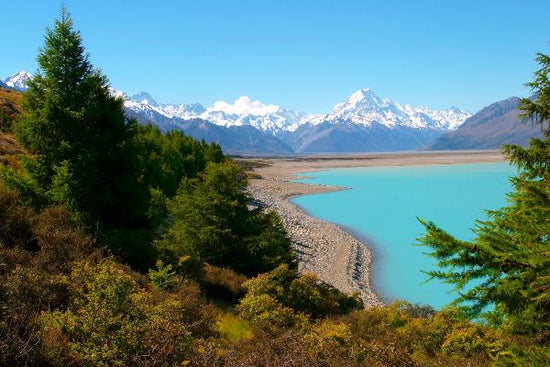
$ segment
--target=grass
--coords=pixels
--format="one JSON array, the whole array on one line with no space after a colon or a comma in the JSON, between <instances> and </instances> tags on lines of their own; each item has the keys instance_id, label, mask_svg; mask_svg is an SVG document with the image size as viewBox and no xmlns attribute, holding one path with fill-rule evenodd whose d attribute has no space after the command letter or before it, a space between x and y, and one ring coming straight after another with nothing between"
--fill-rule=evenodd
<instances>
[{"instance_id":1,"label":"grass","mask_svg":"<svg viewBox=\"0 0 550 367\"><path fill-rule=\"evenodd\" d=\"M216 328L222 337L230 341L235 341L246 340L251 339L254 335L252 329L247 321L243 320L232 314L223 314L216 323Z\"/></svg>"}]
</instances>

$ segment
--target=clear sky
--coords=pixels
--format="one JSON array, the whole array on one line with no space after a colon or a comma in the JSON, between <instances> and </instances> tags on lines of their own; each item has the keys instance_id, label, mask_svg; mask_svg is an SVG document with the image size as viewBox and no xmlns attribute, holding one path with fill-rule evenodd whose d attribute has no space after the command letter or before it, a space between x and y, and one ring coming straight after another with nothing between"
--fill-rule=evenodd
<instances>
[{"instance_id":1,"label":"clear sky","mask_svg":"<svg viewBox=\"0 0 550 367\"><path fill-rule=\"evenodd\" d=\"M178 1L64 0L74 20L75 28L80 30L93 64L107 74L113 86L130 94L145 90L163 103L198 102L208 105L217 100L233 101L241 95L311 113L325 113L359 88L370 88L381 97L390 98L400 103L438 108L457 106L474 112L492 102L512 96L530 94L523 84L531 79L536 66L533 60L537 51L550 53L550 1L508 0L446 0L420 1L366 0L312 1L306 0L234 1L186 0ZM1 0L0 7L2 26L0 68L0 77L5 77L21 69L33 72L37 69L36 54L43 41L44 30L59 16L61 1L39 0Z\"/></svg>"}]
</instances>

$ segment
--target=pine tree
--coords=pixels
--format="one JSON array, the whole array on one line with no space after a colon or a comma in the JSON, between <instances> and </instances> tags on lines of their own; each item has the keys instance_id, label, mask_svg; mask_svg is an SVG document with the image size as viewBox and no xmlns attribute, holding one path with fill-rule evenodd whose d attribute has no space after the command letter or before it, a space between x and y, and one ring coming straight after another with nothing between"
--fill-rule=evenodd
<instances>
[{"instance_id":1,"label":"pine tree","mask_svg":"<svg viewBox=\"0 0 550 367\"><path fill-rule=\"evenodd\" d=\"M39 72L29 84L29 88L24 97L25 112L15 127L18 139L34 156L36 163L28 166L30 175L43 187L50 202L67 205L78 212L85 213L89 220L96 221L100 218L105 222L116 221L128 217L122 210L121 200L124 196L124 187L131 186L132 177L129 164L125 154L125 143L132 132L132 125L126 123L122 107L123 101L110 95L107 78L98 70L93 68L85 51L80 33L74 30L72 19L64 8L60 19L55 21L54 27L46 32L45 43L38 56Z\"/></svg>"},{"instance_id":2,"label":"pine tree","mask_svg":"<svg viewBox=\"0 0 550 367\"><path fill-rule=\"evenodd\" d=\"M419 244L432 248L431 256L437 258L439 269L428 272L431 276L455 285L460 294L455 303L461 304L472 315L478 315L489 305L494 306L493 321L500 321L508 330L535 338L537 345L545 346L546 355L550 356L547 349L550 344L550 131L546 128L550 118L550 56L539 54L537 60L541 67L535 74L535 80L527 84L535 92L536 100L522 99L520 107L524 112L523 116L539 123L543 131L543 139L532 139L528 148L513 145L505 146L503 150L511 162L518 167L518 176L511 178L514 190L508 197L508 206L488 213L489 220L477 222L474 230L476 237L472 242L458 240L431 222L422 222L427 229Z\"/></svg>"}]
</instances>

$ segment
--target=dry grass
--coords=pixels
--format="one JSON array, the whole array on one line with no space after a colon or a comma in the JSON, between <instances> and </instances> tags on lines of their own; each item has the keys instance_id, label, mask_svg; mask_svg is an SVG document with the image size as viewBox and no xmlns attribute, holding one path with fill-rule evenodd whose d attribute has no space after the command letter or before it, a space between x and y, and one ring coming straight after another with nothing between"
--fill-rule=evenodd
<instances>
[{"instance_id":1,"label":"dry grass","mask_svg":"<svg viewBox=\"0 0 550 367\"><path fill-rule=\"evenodd\" d=\"M25 152L19 145L11 133L11 123L20 113L22 109L22 93L17 92L6 89L0 88L0 164L3 164L16 167L16 160L14 156Z\"/></svg>"},{"instance_id":2,"label":"dry grass","mask_svg":"<svg viewBox=\"0 0 550 367\"><path fill-rule=\"evenodd\" d=\"M14 137L12 135L5 133L0 133L0 156L9 155L13 155L20 154L24 152L23 150L16 141Z\"/></svg>"}]
</instances>

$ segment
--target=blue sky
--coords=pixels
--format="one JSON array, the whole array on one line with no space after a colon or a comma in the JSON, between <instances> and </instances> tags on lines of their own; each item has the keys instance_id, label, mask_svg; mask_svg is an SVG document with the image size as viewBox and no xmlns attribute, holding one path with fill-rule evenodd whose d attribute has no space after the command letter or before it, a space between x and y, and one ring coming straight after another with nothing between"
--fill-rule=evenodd
<instances>
[{"instance_id":1,"label":"blue sky","mask_svg":"<svg viewBox=\"0 0 550 367\"><path fill-rule=\"evenodd\" d=\"M381 1L326 1L322 0L224 1L194 0L180 1L64 0L81 34L93 64L107 74L113 86L130 94L143 90L148 91L160 102L199 102L208 105L217 100L233 101L243 94L254 99L312 113L325 113L359 88L371 88L381 97L390 98L398 102L437 108L457 106L474 112L492 102L512 96L530 94L523 84L531 79L536 66L533 60L537 51L550 53L550 1L485 0ZM0 2L2 21L0 76L5 77L21 69L35 72L37 50L43 43L44 31L59 14L61 1L6 1Z\"/></svg>"}]
</instances>

